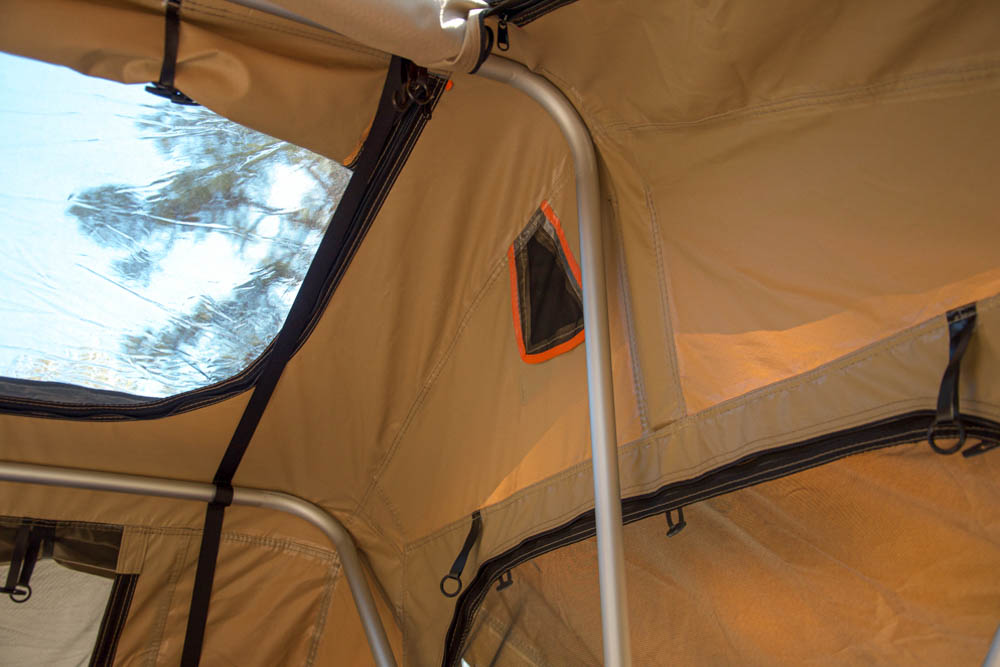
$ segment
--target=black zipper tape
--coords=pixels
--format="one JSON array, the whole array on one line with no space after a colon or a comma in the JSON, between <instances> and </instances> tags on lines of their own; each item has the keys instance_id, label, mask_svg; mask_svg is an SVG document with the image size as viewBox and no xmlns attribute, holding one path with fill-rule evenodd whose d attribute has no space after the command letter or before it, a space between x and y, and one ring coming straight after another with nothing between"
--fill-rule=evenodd
<instances>
[{"instance_id":1,"label":"black zipper tape","mask_svg":"<svg viewBox=\"0 0 1000 667\"><path fill-rule=\"evenodd\" d=\"M403 120L414 115L426 117L430 114L424 109L434 96L433 84L426 75L426 71L398 57L393 57L380 101L378 112L360 156L358 173L367 175L358 181L352 178L344 197L344 207L338 209L323 238L263 370L217 469L213 482L216 487L215 497L207 508L181 661L182 667L197 667L200 662L225 511L232 501L233 492L231 484L287 363L294 354L305 332L313 327L316 306L339 280L354 254L367 229L364 219L356 215L357 210L366 210L363 202L382 201L388 186L380 180L373 182L368 175L383 173L387 164L397 169L403 163L391 149L393 137Z\"/></svg>"},{"instance_id":2,"label":"black zipper tape","mask_svg":"<svg viewBox=\"0 0 1000 667\"><path fill-rule=\"evenodd\" d=\"M622 500L623 520L626 524L755 485L816 467L854 454L923 441L937 413L928 410L913 412L754 454L690 480L667 485L654 492ZM591 510L563 525L531 537L510 550L484 562L459 598L445 640L443 666L450 667L459 664L476 615L492 584L518 565L557 549L589 539L596 534L594 514ZM1000 422L963 415L961 420L968 436L983 439L979 446L991 449L1000 441ZM953 425L945 424L940 427L940 436L953 437L957 431Z\"/></svg>"},{"instance_id":3,"label":"black zipper tape","mask_svg":"<svg viewBox=\"0 0 1000 667\"><path fill-rule=\"evenodd\" d=\"M575 0L489 0L490 9L485 13L489 16L496 15L505 22L511 22L518 26L522 27L559 8L575 2Z\"/></svg>"}]
</instances>

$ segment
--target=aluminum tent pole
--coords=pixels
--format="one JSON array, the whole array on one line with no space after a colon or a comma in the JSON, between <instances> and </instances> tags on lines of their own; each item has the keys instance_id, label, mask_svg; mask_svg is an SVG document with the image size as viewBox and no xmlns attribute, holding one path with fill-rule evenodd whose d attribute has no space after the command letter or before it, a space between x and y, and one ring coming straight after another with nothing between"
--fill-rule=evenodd
<instances>
[{"instance_id":1,"label":"aluminum tent pole","mask_svg":"<svg viewBox=\"0 0 1000 667\"><path fill-rule=\"evenodd\" d=\"M998 627L993 639L987 655L982 663L982 667L1000 667L1000 627Z\"/></svg>"},{"instance_id":2,"label":"aluminum tent pole","mask_svg":"<svg viewBox=\"0 0 1000 667\"><path fill-rule=\"evenodd\" d=\"M395 667L395 661L364 573L358 553L351 535L337 519L315 504L286 493L259 489L235 487L232 504L265 508L288 513L303 519L320 529L335 546L352 594L376 664L380 667ZM0 481L6 481L143 495L204 502L212 501L217 490L213 484L77 469L8 462L0 462Z\"/></svg>"},{"instance_id":3,"label":"aluminum tent pole","mask_svg":"<svg viewBox=\"0 0 1000 667\"><path fill-rule=\"evenodd\" d=\"M526 94L541 105L555 120L569 144L574 161L580 234L584 321L594 485L604 664L610 666L623 667L631 664L631 657L624 566L620 485L615 422L605 271L603 253L599 181L595 150L588 130L579 114L562 92L547 80L518 63L491 54L481 65L477 72L481 76L510 85Z\"/></svg>"}]
</instances>

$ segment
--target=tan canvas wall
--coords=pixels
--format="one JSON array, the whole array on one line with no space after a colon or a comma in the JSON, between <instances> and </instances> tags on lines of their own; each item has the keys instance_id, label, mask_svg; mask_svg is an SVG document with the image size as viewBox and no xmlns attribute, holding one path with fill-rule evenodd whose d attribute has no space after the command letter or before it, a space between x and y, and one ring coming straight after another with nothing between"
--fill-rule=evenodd
<instances>
[{"instance_id":1,"label":"tan canvas wall","mask_svg":"<svg viewBox=\"0 0 1000 667\"><path fill-rule=\"evenodd\" d=\"M995 267L986 249L996 229L992 179L995 168L995 92L1000 84L1000 52L993 27L1000 21L994 2L930 2L773 4L738 6L731 3L575 3L511 35L512 54L561 86L584 114L612 171L610 187L623 191L621 220L636 323L636 340L653 425L659 425L824 363L922 320L934 311L960 305L963 280L989 291ZM620 168L608 154L624 150L632 169ZM685 400L679 410L669 389L680 383Z\"/></svg>"},{"instance_id":2,"label":"tan canvas wall","mask_svg":"<svg viewBox=\"0 0 1000 667\"><path fill-rule=\"evenodd\" d=\"M345 163L353 156L374 115L388 64L388 56L329 33L242 8L220 0L193 0L184 3L176 79L177 87L201 104L237 122ZM163 58L164 17L162 3L152 0L41 0L30 2L7 0L0 5L0 50L67 66L89 75L127 83L147 83L158 79Z\"/></svg>"},{"instance_id":3,"label":"tan canvas wall","mask_svg":"<svg viewBox=\"0 0 1000 667\"><path fill-rule=\"evenodd\" d=\"M1000 619L1000 589L993 575L998 558L998 457L943 458L921 443L861 455L685 508L688 527L670 539L661 514L628 526L624 534L634 664L835 664L839 665L980 664ZM514 586L487 595L466 657L472 665L601 665L599 596L593 571L594 539L545 555L513 570Z\"/></svg>"},{"instance_id":4,"label":"tan canvas wall","mask_svg":"<svg viewBox=\"0 0 1000 667\"><path fill-rule=\"evenodd\" d=\"M962 410L999 419L997 282L994 174L997 62L994 4L948 2L787 6L577 2L511 33L512 55L551 79L579 106L596 140L601 162L613 293L613 342L624 494L631 497L691 478L764 450L933 406L947 354L946 309L978 299L980 323L963 371ZM537 367L521 363L516 349L504 266L506 249L543 199L561 216L572 252L579 252L571 169L563 140L549 119L527 99L492 82L456 75L318 326L281 379L236 482L292 492L322 505L347 523L370 561L402 634L397 646L405 664L438 664L454 606L437 588L465 538L471 512L483 508L484 532L466 567L466 581L484 561L588 511L592 503L582 347ZM342 159L368 125L384 74L385 58L341 43L236 21L229 6L194 2L183 29L178 87L234 119ZM103 424L0 417L4 458L209 480L242 410L245 396L155 422ZM152 5L47 2L12 11L0 31L0 46L122 81L156 78L162 20ZM27 488L0 498L2 514L76 518L198 531L203 507ZM309 628L322 613L348 618L343 585L322 599L330 561L304 566L311 593L290 606L288 623ZM311 529L234 510L225 529L257 539L295 540L322 549ZM263 548L220 560L219 581L243 581L243 569L279 567ZM590 660L595 633L581 640L573 619L566 634L551 633L558 654ZM331 629L316 650L330 664L359 654L355 625L342 653ZM219 655L245 635L215 617ZM193 564L191 540L162 550ZM180 582L171 623L179 623L188 595ZM811 517L788 524L819 541ZM289 654L295 661L311 651L296 634ZM830 530L853 528L838 513ZM44 32L28 31L45 11ZM212 610L233 608L224 595Z\"/></svg>"}]
</instances>

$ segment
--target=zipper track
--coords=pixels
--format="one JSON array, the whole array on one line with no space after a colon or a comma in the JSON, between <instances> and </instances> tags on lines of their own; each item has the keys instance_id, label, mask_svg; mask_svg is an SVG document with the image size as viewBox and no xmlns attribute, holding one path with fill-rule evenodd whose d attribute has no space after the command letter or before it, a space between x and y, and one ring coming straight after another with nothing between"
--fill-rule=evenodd
<instances>
[{"instance_id":1,"label":"zipper track","mask_svg":"<svg viewBox=\"0 0 1000 667\"><path fill-rule=\"evenodd\" d=\"M490 9L486 16L499 15L505 17L509 21L520 27L524 26L561 7L576 1L574 0L489 0Z\"/></svg>"},{"instance_id":2,"label":"zipper track","mask_svg":"<svg viewBox=\"0 0 1000 667\"><path fill-rule=\"evenodd\" d=\"M0 413L86 421L109 421L157 419L189 411L219 402L252 389L257 382L274 345L273 339L266 349L242 371L218 383L169 397L148 399L119 392L111 392L72 385L5 378L5 382L34 387L48 386L57 391L64 386L68 395L84 393L95 398L107 396L110 401L85 403L42 400L0 395ZM355 173L352 178L364 178L369 185L351 223L353 234L343 262L334 267L327 279L322 295L313 307L309 321L297 343L293 355L300 349L315 328L356 251L378 213L382 204L406 161L444 90L446 80L433 75L428 75L429 102L423 106L413 105L401 114L373 171L367 174Z\"/></svg>"},{"instance_id":3,"label":"zipper track","mask_svg":"<svg viewBox=\"0 0 1000 667\"><path fill-rule=\"evenodd\" d=\"M754 454L690 480L667 485L654 492L622 500L623 522L626 524L751 486L813 468L851 455L925 440L935 412L927 410L913 412ZM479 608L492 586L505 572L534 558L590 538L596 534L594 514L591 510L563 525L528 538L512 549L484 562L457 601L454 614L445 639L444 666L451 667L459 663ZM962 421L969 436L992 440L1000 439L1000 422L962 415ZM957 431L953 428L942 432L943 437L955 436Z\"/></svg>"}]
</instances>

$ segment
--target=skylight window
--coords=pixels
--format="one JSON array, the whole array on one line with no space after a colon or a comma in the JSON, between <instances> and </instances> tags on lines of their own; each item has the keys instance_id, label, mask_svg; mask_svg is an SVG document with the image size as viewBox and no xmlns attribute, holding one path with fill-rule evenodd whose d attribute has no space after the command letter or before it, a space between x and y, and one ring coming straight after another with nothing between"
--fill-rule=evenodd
<instances>
[{"instance_id":1,"label":"skylight window","mask_svg":"<svg viewBox=\"0 0 1000 667\"><path fill-rule=\"evenodd\" d=\"M239 373L264 351L280 329L329 220L352 174L347 168L314 153L235 124L202 107L178 106L146 93L141 85L127 86L86 76L55 66L0 53L0 223L5 245L0 261L0 377L58 382L152 397L170 396L218 382Z\"/></svg>"}]
</instances>

